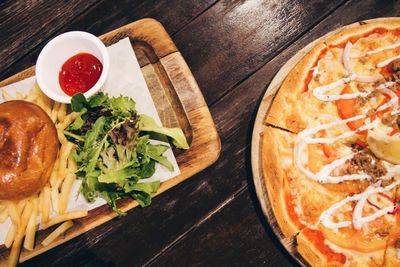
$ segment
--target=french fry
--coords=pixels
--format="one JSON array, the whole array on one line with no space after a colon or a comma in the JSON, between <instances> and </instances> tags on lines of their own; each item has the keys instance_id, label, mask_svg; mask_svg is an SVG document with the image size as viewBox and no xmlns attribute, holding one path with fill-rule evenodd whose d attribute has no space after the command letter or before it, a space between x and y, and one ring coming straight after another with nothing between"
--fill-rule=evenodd
<instances>
[{"instance_id":1,"label":"french fry","mask_svg":"<svg viewBox=\"0 0 400 267\"><path fill-rule=\"evenodd\" d=\"M66 138L62 129L57 128L57 133L59 141L61 144L61 146L65 146L68 142L68 140ZM61 151L64 149L61 147L60 151Z\"/></svg>"},{"instance_id":2,"label":"french fry","mask_svg":"<svg viewBox=\"0 0 400 267\"><path fill-rule=\"evenodd\" d=\"M20 224L20 213L18 212L18 208L16 203L12 201L8 201L7 203L8 209L8 213L14 225L18 227Z\"/></svg>"},{"instance_id":3,"label":"french fry","mask_svg":"<svg viewBox=\"0 0 400 267\"><path fill-rule=\"evenodd\" d=\"M46 246L53 242L53 241L66 231L73 226L73 222L70 220L65 222L58 227L43 240L41 244L44 246Z\"/></svg>"},{"instance_id":4,"label":"french fry","mask_svg":"<svg viewBox=\"0 0 400 267\"><path fill-rule=\"evenodd\" d=\"M67 109L67 108L66 104L60 104L60 106L58 112L57 117L60 122L64 121L66 115Z\"/></svg>"},{"instance_id":5,"label":"french fry","mask_svg":"<svg viewBox=\"0 0 400 267\"><path fill-rule=\"evenodd\" d=\"M63 120L58 120L61 122L57 124L57 128L63 130L71 124L80 114L79 112L71 112L71 113L65 116Z\"/></svg>"},{"instance_id":6,"label":"french fry","mask_svg":"<svg viewBox=\"0 0 400 267\"><path fill-rule=\"evenodd\" d=\"M16 266L18 262L21 247L22 241L23 240L26 228L32 213L33 207L33 206L30 200L26 204L22 213L21 220L21 224L18 226L14 242L13 242L10 255L8 261L8 266Z\"/></svg>"},{"instance_id":7,"label":"french fry","mask_svg":"<svg viewBox=\"0 0 400 267\"><path fill-rule=\"evenodd\" d=\"M77 211L72 211L58 216L50 219L47 223L43 225L43 229L46 229L52 226L60 223L66 221L84 217L87 216L88 212L87 210L75 210Z\"/></svg>"},{"instance_id":8,"label":"french fry","mask_svg":"<svg viewBox=\"0 0 400 267\"><path fill-rule=\"evenodd\" d=\"M64 129L73 121L78 117L80 113L76 112L73 112L66 116L65 115L63 120L61 120L59 121L61 122L56 125L57 133L59 140L62 145L66 145L68 142L64 134ZM63 150L62 148L61 151Z\"/></svg>"},{"instance_id":9,"label":"french fry","mask_svg":"<svg viewBox=\"0 0 400 267\"><path fill-rule=\"evenodd\" d=\"M61 214L65 213L66 210L68 205L68 201L71 193L72 186L76 179L76 175L72 172L69 171L66 176L65 180L64 180L62 185L61 190L59 201L58 203L59 207L59 213Z\"/></svg>"},{"instance_id":10,"label":"french fry","mask_svg":"<svg viewBox=\"0 0 400 267\"><path fill-rule=\"evenodd\" d=\"M37 228L37 220L38 206L38 202L39 200L40 199L36 198L32 200L32 207L33 205L31 216L30 216L28 224L25 231L24 248L30 251L32 251L34 246L35 236Z\"/></svg>"},{"instance_id":11,"label":"french fry","mask_svg":"<svg viewBox=\"0 0 400 267\"><path fill-rule=\"evenodd\" d=\"M51 112L51 116L50 116L53 122L55 123L57 120L57 115L60 107L60 103L59 102L55 102L52 108Z\"/></svg>"},{"instance_id":12,"label":"french fry","mask_svg":"<svg viewBox=\"0 0 400 267\"><path fill-rule=\"evenodd\" d=\"M12 246L12 242L13 244L15 238L16 232L17 227L13 224L12 223L7 233L6 238L4 242L4 245L8 248L10 248Z\"/></svg>"},{"instance_id":13,"label":"french fry","mask_svg":"<svg viewBox=\"0 0 400 267\"><path fill-rule=\"evenodd\" d=\"M2 224L6 221L9 216L7 207L3 208L0 212L0 224Z\"/></svg>"},{"instance_id":14,"label":"french fry","mask_svg":"<svg viewBox=\"0 0 400 267\"><path fill-rule=\"evenodd\" d=\"M7 101L13 100L16 99L5 90L3 90L3 94L2 92L3 98Z\"/></svg>"},{"instance_id":15,"label":"french fry","mask_svg":"<svg viewBox=\"0 0 400 267\"><path fill-rule=\"evenodd\" d=\"M25 96L21 93L18 91L16 91L16 99L20 100L24 100Z\"/></svg>"},{"instance_id":16,"label":"french fry","mask_svg":"<svg viewBox=\"0 0 400 267\"><path fill-rule=\"evenodd\" d=\"M57 213L59 212L58 209L59 194L58 187L56 184L56 186L51 188L51 202L53 211L57 212ZM60 179L59 181L61 181Z\"/></svg>"},{"instance_id":17,"label":"french fry","mask_svg":"<svg viewBox=\"0 0 400 267\"><path fill-rule=\"evenodd\" d=\"M71 152L68 158L68 163L67 161L68 168L70 171L75 173L77 169L77 164L74 158L72 153Z\"/></svg>"},{"instance_id":18,"label":"french fry","mask_svg":"<svg viewBox=\"0 0 400 267\"><path fill-rule=\"evenodd\" d=\"M50 113L54 102L53 100L52 100L39 89L38 98L40 98L43 103L45 107L45 108L49 110ZM50 114L49 115L50 117Z\"/></svg>"},{"instance_id":19,"label":"french fry","mask_svg":"<svg viewBox=\"0 0 400 267\"><path fill-rule=\"evenodd\" d=\"M43 190L43 197L41 205L42 212L41 213L41 223L44 224L48 222L50 214L51 202L51 190L49 186L45 186Z\"/></svg>"},{"instance_id":20,"label":"french fry","mask_svg":"<svg viewBox=\"0 0 400 267\"><path fill-rule=\"evenodd\" d=\"M61 151L60 156L60 157L58 173L57 176L59 177L56 179L64 179L67 173L67 161L70 154L72 150L75 145L73 143L69 142L64 146L63 144ZM61 185L60 183L59 185Z\"/></svg>"},{"instance_id":21,"label":"french fry","mask_svg":"<svg viewBox=\"0 0 400 267\"><path fill-rule=\"evenodd\" d=\"M5 201L0 201L0 212L5 209L7 209L7 205Z\"/></svg>"},{"instance_id":22,"label":"french fry","mask_svg":"<svg viewBox=\"0 0 400 267\"><path fill-rule=\"evenodd\" d=\"M40 89L36 83L35 83L29 92L26 98L27 101L34 102L36 98L37 98L40 91Z\"/></svg>"},{"instance_id":23,"label":"french fry","mask_svg":"<svg viewBox=\"0 0 400 267\"><path fill-rule=\"evenodd\" d=\"M59 150L56 161L55 161L49 180L52 187L54 187L55 186L57 182L57 178L59 166L60 160L58 159L60 159L59 155L60 157L60 152Z\"/></svg>"},{"instance_id":24,"label":"french fry","mask_svg":"<svg viewBox=\"0 0 400 267\"><path fill-rule=\"evenodd\" d=\"M42 207L44 200L43 201L44 195L44 189L43 187L39 194L38 201L38 214L41 214L42 212Z\"/></svg>"},{"instance_id":25,"label":"french fry","mask_svg":"<svg viewBox=\"0 0 400 267\"><path fill-rule=\"evenodd\" d=\"M46 104L43 99L39 96L35 99L36 104L42 108L50 117L51 115L51 111L50 109Z\"/></svg>"},{"instance_id":26,"label":"french fry","mask_svg":"<svg viewBox=\"0 0 400 267\"><path fill-rule=\"evenodd\" d=\"M22 212L24 208L28 201L28 199L24 199L20 200L17 204L17 208L19 216Z\"/></svg>"}]
</instances>

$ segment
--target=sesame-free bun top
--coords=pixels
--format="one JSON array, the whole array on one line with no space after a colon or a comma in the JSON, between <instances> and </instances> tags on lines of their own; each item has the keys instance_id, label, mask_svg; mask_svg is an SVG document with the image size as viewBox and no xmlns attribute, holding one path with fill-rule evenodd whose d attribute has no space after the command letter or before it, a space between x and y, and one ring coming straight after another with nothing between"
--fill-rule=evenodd
<instances>
[{"instance_id":1,"label":"sesame-free bun top","mask_svg":"<svg viewBox=\"0 0 400 267\"><path fill-rule=\"evenodd\" d=\"M28 197L37 192L47 183L57 156L59 146L56 128L49 116L37 105L29 102L17 100L15 101L8 101L0 104L0 200L16 200Z\"/></svg>"}]
</instances>

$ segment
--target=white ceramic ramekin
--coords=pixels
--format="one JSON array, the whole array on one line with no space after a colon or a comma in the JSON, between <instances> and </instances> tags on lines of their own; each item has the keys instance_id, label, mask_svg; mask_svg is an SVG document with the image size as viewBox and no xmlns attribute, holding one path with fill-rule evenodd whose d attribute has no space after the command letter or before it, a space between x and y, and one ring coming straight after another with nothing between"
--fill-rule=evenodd
<instances>
[{"instance_id":1,"label":"white ceramic ramekin","mask_svg":"<svg viewBox=\"0 0 400 267\"><path fill-rule=\"evenodd\" d=\"M59 83L59 73L64 62L73 56L79 53L90 53L99 59L103 66L103 69L99 79L95 85L84 94L85 97L89 97L98 92L105 82L109 71L109 57L107 49L100 39L90 33L79 31L71 31L60 35L51 40L42 50L37 60L36 67L36 79L39 86L45 95L58 102L65 103L70 103L71 97L63 92Z\"/></svg>"}]
</instances>

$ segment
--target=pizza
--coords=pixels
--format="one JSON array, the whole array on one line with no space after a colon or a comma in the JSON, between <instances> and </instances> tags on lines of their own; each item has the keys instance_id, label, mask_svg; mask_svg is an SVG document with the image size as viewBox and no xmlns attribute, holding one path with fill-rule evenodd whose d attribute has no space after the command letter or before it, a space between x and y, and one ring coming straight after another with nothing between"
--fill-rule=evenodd
<instances>
[{"instance_id":1,"label":"pizza","mask_svg":"<svg viewBox=\"0 0 400 267\"><path fill-rule=\"evenodd\" d=\"M262 172L271 206L280 229L285 237L295 239L296 249L311 266L400 266L400 109L399 105L400 89L400 19L388 18L353 24L326 36L317 41L310 51L292 68L281 85L267 114L261 140Z\"/></svg>"}]
</instances>

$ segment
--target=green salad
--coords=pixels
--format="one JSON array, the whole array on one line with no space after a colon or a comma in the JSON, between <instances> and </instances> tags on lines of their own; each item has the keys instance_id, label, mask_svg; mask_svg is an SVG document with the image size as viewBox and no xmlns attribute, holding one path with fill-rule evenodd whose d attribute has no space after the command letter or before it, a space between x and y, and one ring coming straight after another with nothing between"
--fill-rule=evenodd
<instances>
[{"instance_id":1,"label":"green salad","mask_svg":"<svg viewBox=\"0 0 400 267\"><path fill-rule=\"evenodd\" d=\"M151 117L137 113L134 100L126 96L112 97L100 92L87 99L81 94L75 95L71 101L72 111L79 112L79 116L65 129L64 133L68 140L76 144L77 148L74 156L78 166L77 174L82 180L80 191L90 203L98 197L104 198L115 212L123 214L117 207L116 203L118 199L129 197L136 199L143 208L151 203L151 194L157 192L161 182L142 182L149 178L155 173L156 164L161 164L173 172L173 166L163 154L170 147L162 144L151 144L150 135L160 135L169 139L175 147L188 150L189 146L183 132L180 128L167 128L159 126Z\"/></svg>"}]
</instances>

